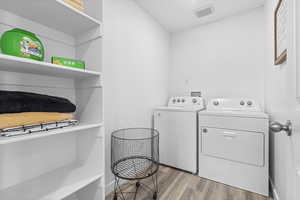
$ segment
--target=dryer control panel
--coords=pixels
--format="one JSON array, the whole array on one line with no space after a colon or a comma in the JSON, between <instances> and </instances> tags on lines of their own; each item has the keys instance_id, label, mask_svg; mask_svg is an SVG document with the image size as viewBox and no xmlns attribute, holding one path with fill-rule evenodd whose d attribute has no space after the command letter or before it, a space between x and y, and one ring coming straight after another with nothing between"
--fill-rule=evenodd
<instances>
[{"instance_id":1,"label":"dryer control panel","mask_svg":"<svg viewBox=\"0 0 300 200\"><path fill-rule=\"evenodd\" d=\"M260 112L261 110L260 106L259 106L258 102L252 99L244 98L217 98L215 99L211 99L208 103L207 108L208 110L219 111L251 111Z\"/></svg>"},{"instance_id":2,"label":"dryer control panel","mask_svg":"<svg viewBox=\"0 0 300 200\"><path fill-rule=\"evenodd\" d=\"M168 103L168 106L171 107L180 107L187 108L198 107L205 108L205 102L203 98L201 97L182 96L177 96L175 97L171 97Z\"/></svg>"}]
</instances>

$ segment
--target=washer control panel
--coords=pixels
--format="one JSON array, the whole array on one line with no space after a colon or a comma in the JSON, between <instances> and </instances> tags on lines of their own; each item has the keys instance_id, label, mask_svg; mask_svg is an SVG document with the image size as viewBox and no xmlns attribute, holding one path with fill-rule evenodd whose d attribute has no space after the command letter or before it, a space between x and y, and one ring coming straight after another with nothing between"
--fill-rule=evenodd
<instances>
[{"instance_id":1,"label":"washer control panel","mask_svg":"<svg viewBox=\"0 0 300 200\"><path fill-rule=\"evenodd\" d=\"M171 97L168 103L168 106L179 107L200 107L205 108L205 103L203 98L201 97L182 96L174 96L176 97Z\"/></svg>"},{"instance_id":2,"label":"washer control panel","mask_svg":"<svg viewBox=\"0 0 300 200\"><path fill-rule=\"evenodd\" d=\"M218 110L237 111L261 111L259 104L255 100L246 98L237 99L223 98L215 98L217 99L212 99L208 102L207 109L210 110Z\"/></svg>"}]
</instances>

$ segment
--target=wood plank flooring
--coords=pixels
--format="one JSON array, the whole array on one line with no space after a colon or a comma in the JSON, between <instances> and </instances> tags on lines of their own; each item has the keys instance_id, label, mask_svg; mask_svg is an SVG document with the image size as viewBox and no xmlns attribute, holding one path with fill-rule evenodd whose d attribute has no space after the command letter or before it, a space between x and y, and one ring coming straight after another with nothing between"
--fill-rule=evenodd
<instances>
[{"instance_id":1,"label":"wood plank flooring","mask_svg":"<svg viewBox=\"0 0 300 200\"><path fill-rule=\"evenodd\" d=\"M161 200L270 200L272 199L260 195L232 187L196 176L180 171L165 167L160 167L158 175L158 180L159 190L158 199ZM147 190L140 188L139 192L137 196L136 200L152 200L152 193ZM121 188L127 192L131 192L135 190L135 185L129 184L123 184ZM152 179L148 179L143 182L152 186ZM126 200L130 200L134 198L132 194L127 194ZM106 197L106 200L113 200L113 193Z\"/></svg>"}]
</instances>

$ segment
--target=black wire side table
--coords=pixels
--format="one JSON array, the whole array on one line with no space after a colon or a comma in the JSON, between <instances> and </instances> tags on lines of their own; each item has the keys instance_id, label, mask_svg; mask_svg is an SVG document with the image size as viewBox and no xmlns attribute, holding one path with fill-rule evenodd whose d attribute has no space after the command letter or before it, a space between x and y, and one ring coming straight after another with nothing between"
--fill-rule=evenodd
<instances>
[{"instance_id":1,"label":"black wire side table","mask_svg":"<svg viewBox=\"0 0 300 200\"><path fill-rule=\"evenodd\" d=\"M158 189L157 174L159 167L159 135L158 131L154 129L142 128L130 128L128 129L124 129L118 130L112 133L111 138L111 170L115 177L114 194L113 200L117 200L119 199L124 200L128 197L128 193L134 194L133 200L135 200L139 191L140 187L154 193L153 194L153 199L157 199L158 195ZM135 192L125 192L122 188L120 184L120 179L126 180L135 183ZM149 181L147 185L142 181L148 178L152 178L153 186L149 186Z\"/></svg>"}]
</instances>

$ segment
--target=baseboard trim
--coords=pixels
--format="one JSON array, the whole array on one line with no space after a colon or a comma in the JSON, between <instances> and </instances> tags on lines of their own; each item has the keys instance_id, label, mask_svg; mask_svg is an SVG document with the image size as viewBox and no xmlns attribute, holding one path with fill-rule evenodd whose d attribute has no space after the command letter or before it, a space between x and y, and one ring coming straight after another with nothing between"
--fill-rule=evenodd
<instances>
[{"instance_id":1,"label":"baseboard trim","mask_svg":"<svg viewBox=\"0 0 300 200\"><path fill-rule=\"evenodd\" d=\"M111 193L114 189L114 185L115 181L113 181L105 185L105 195L107 195Z\"/></svg>"},{"instance_id":2,"label":"baseboard trim","mask_svg":"<svg viewBox=\"0 0 300 200\"><path fill-rule=\"evenodd\" d=\"M107 195L114 191L114 187L115 181L114 180L109 183L105 185L105 195ZM119 182L120 185L127 183L127 181L122 179L120 179Z\"/></svg>"},{"instance_id":3,"label":"baseboard trim","mask_svg":"<svg viewBox=\"0 0 300 200\"><path fill-rule=\"evenodd\" d=\"M72 195L65 198L63 199L66 200L78 200L77 196L75 195L77 194L72 194Z\"/></svg>"},{"instance_id":4,"label":"baseboard trim","mask_svg":"<svg viewBox=\"0 0 300 200\"><path fill-rule=\"evenodd\" d=\"M271 178L269 179L271 187L272 196L274 200L280 200L279 196L274 183L273 182Z\"/></svg>"}]
</instances>

